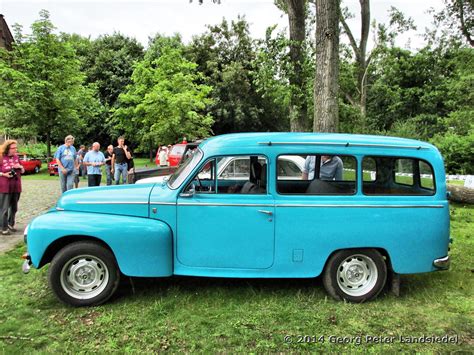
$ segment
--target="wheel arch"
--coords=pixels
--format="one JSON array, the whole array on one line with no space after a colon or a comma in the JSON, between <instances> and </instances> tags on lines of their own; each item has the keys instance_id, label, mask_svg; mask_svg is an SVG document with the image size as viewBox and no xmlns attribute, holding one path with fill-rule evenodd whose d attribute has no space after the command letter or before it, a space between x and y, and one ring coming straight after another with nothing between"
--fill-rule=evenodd
<instances>
[{"instance_id":1,"label":"wheel arch","mask_svg":"<svg viewBox=\"0 0 474 355\"><path fill-rule=\"evenodd\" d=\"M111 247L107 243L100 239L92 236L86 235L68 235L57 239L48 246L44 253L38 266L40 268L47 264L51 262L54 257L60 250L66 246L75 242L84 241L89 241L94 242L102 246L110 251L115 258L116 258L115 254Z\"/></svg>"},{"instance_id":2,"label":"wheel arch","mask_svg":"<svg viewBox=\"0 0 474 355\"><path fill-rule=\"evenodd\" d=\"M387 268L389 271L393 271L390 255L386 249L379 247L352 247L348 248L340 248L335 250L330 254L327 257L320 275L324 272L329 261L332 257L332 256L338 252L345 250L375 250L379 252L384 257L386 264Z\"/></svg>"}]
</instances>

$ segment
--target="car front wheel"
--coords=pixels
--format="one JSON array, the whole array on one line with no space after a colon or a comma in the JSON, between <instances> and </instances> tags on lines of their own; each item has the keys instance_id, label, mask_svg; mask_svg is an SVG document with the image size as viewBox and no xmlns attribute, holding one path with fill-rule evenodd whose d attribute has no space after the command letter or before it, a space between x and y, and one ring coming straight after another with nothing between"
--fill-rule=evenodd
<instances>
[{"instance_id":1,"label":"car front wheel","mask_svg":"<svg viewBox=\"0 0 474 355\"><path fill-rule=\"evenodd\" d=\"M76 307L81 306L95 306L106 302L113 294L119 285L120 273L116 263L115 258L111 251L97 243L86 241L88 242L76 242L68 245L59 251L52 260L49 270L49 284L55 294L62 302Z\"/></svg>"},{"instance_id":2,"label":"car front wheel","mask_svg":"<svg viewBox=\"0 0 474 355\"><path fill-rule=\"evenodd\" d=\"M381 292L385 285L387 277L387 267L384 258L377 250L369 249L350 249L339 251L332 255L325 268L323 278L323 283L327 291L333 298L358 303L374 299Z\"/></svg>"}]
</instances>

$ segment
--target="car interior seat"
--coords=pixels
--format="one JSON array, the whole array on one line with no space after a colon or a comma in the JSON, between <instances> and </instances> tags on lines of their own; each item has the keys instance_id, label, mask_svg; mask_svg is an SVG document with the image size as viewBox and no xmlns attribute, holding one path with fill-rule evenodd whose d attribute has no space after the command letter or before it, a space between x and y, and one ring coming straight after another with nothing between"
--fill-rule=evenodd
<instances>
[{"instance_id":1,"label":"car interior seat","mask_svg":"<svg viewBox=\"0 0 474 355\"><path fill-rule=\"evenodd\" d=\"M253 162L251 162L250 167L250 174L249 181L246 182L243 186L241 190L242 195L243 194L252 194L259 193L259 191L258 191L261 179L262 168L261 164L257 161Z\"/></svg>"}]
</instances>

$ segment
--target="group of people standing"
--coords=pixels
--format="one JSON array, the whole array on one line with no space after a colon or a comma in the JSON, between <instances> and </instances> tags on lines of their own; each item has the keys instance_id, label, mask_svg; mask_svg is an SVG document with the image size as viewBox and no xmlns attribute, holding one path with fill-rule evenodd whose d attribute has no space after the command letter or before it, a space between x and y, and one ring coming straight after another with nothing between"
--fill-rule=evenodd
<instances>
[{"instance_id":1,"label":"group of people standing","mask_svg":"<svg viewBox=\"0 0 474 355\"><path fill-rule=\"evenodd\" d=\"M73 188L75 180L78 184L79 171L84 167L88 180L88 186L99 186L101 182L101 167L105 166L107 185L111 185L113 176L118 186L121 178L123 184L127 183L128 170L133 169L133 160L132 153L125 144L124 136L118 138L116 147L109 145L104 155L100 150L99 142L94 142L91 149L83 155L74 148L74 136L68 135L65 139L65 143L59 147L54 156L58 165L58 172L60 179L61 193ZM0 147L0 212L1 234L6 235L16 231L15 224L15 217L18 210L18 204L22 190L21 176L26 171L20 161L17 150L17 140L6 140ZM85 147L80 148L85 152Z\"/></svg>"},{"instance_id":2,"label":"group of people standing","mask_svg":"<svg viewBox=\"0 0 474 355\"><path fill-rule=\"evenodd\" d=\"M74 136L68 135L65 139L65 143L59 147L54 156L57 162L61 188L61 193L73 188L75 181L78 186L80 172L83 172L82 176L87 176L89 186L100 186L102 175L102 166L105 166L106 178L107 185L111 185L113 177L116 184L120 184L120 180L126 185L129 170L133 168L133 162L132 153L125 144L124 136L117 139L117 146L109 145L104 155L100 150L100 143L94 142L91 149L85 153L85 147L82 146L78 153L74 147Z\"/></svg>"}]
</instances>

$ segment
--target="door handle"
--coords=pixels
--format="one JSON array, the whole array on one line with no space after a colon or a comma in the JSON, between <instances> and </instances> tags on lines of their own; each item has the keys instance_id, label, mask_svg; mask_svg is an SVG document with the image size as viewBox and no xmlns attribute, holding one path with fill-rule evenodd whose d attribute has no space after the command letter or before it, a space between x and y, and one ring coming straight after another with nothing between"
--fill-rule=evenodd
<instances>
[{"instance_id":1,"label":"door handle","mask_svg":"<svg viewBox=\"0 0 474 355\"><path fill-rule=\"evenodd\" d=\"M273 215L273 212L272 211L262 210L258 210L258 212L263 213L269 215Z\"/></svg>"}]
</instances>

